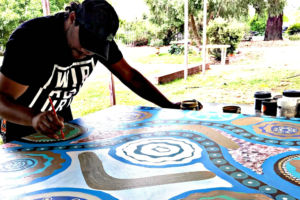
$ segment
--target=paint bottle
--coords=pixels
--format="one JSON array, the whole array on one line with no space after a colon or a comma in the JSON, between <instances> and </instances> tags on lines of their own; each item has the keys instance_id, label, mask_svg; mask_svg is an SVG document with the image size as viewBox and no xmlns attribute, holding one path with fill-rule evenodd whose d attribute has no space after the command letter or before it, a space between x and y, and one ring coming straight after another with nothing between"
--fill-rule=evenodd
<instances>
[{"instance_id":1,"label":"paint bottle","mask_svg":"<svg viewBox=\"0 0 300 200\"><path fill-rule=\"evenodd\" d=\"M290 89L288 90L284 90L283 93L283 97L281 98L295 100L298 102L296 108L296 113L295 117L300 117L300 90Z\"/></svg>"},{"instance_id":2,"label":"paint bottle","mask_svg":"<svg viewBox=\"0 0 300 200\"><path fill-rule=\"evenodd\" d=\"M254 95L255 101L255 110L257 110L261 111L262 105L262 101L267 100L271 100L271 93L266 91L257 91L257 93L256 91Z\"/></svg>"},{"instance_id":3,"label":"paint bottle","mask_svg":"<svg viewBox=\"0 0 300 200\"><path fill-rule=\"evenodd\" d=\"M277 100L264 100L266 101L262 101L262 111L261 111L263 115L272 116L276 116L277 112Z\"/></svg>"},{"instance_id":4,"label":"paint bottle","mask_svg":"<svg viewBox=\"0 0 300 200\"><path fill-rule=\"evenodd\" d=\"M291 118L295 117L296 113L297 101L293 99L289 99L281 98L282 99L278 99L277 104L277 117L286 117Z\"/></svg>"}]
</instances>

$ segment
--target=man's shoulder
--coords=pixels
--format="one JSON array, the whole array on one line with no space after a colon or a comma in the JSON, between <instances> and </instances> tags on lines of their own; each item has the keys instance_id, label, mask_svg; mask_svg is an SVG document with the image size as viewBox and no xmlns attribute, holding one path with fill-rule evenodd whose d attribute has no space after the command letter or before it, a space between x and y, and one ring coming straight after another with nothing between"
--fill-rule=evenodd
<instances>
[{"instance_id":1,"label":"man's shoulder","mask_svg":"<svg viewBox=\"0 0 300 200\"><path fill-rule=\"evenodd\" d=\"M35 18L27 21L22 24L11 34L10 39L16 39L20 38L34 39L36 40L44 38L48 36L54 36L55 32L58 32L57 28L58 29L63 27L63 13L59 13L57 14L52 16L42 17Z\"/></svg>"}]
</instances>

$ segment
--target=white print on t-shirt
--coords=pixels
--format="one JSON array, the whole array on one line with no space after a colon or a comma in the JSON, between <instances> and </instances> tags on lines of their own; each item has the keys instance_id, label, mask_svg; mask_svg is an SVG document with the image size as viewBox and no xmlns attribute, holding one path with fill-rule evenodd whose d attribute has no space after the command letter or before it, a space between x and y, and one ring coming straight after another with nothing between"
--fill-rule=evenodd
<instances>
[{"instance_id":1,"label":"white print on t-shirt","mask_svg":"<svg viewBox=\"0 0 300 200\"><path fill-rule=\"evenodd\" d=\"M51 97L56 111L60 111L64 108L70 106L74 96L78 93L82 86L93 70L95 66L94 60L92 57L91 60L83 61L74 63L70 66L66 67L62 67L55 64L51 76L43 87L41 87L34 98L29 106L31 108L39 101L44 101L43 105L41 108L41 112L48 110L52 110L48 97L49 96ZM44 95L45 92L48 95Z\"/></svg>"}]
</instances>

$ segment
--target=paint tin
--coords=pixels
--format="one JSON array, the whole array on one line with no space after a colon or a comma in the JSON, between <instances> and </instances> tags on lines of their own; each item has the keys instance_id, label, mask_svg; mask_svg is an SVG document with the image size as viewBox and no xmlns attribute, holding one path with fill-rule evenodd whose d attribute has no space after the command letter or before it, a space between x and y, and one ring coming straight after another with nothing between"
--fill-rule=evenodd
<instances>
[{"instance_id":1,"label":"paint tin","mask_svg":"<svg viewBox=\"0 0 300 200\"><path fill-rule=\"evenodd\" d=\"M255 100L255 110L257 110L261 111L262 105L262 101L266 100L270 100L271 98L271 93L266 91L257 91L259 92L255 92L254 96Z\"/></svg>"},{"instance_id":2,"label":"paint tin","mask_svg":"<svg viewBox=\"0 0 300 200\"><path fill-rule=\"evenodd\" d=\"M227 106L223 107L223 112L226 113L232 113L241 114L241 108L237 106Z\"/></svg>"},{"instance_id":3,"label":"paint tin","mask_svg":"<svg viewBox=\"0 0 300 200\"><path fill-rule=\"evenodd\" d=\"M266 101L262 101L262 111L261 111L263 115L274 116L276 116L277 112L277 100L264 100Z\"/></svg>"},{"instance_id":4,"label":"paint tin","mask_svg":"<svg viewBox=\"0 0 300 200\"><path fill-rule=\"evenodd\" d=\"M292 99L288 99L282 98L283 99L278 99L277 104L277 117L287 117L292 118L296 116L296 111L297 103L298 103L297 101Z\"/></svg>"},{"instance_id":5,"label":"paint tin","mask_svg":"<svg viewBox=\"0 0 300 200\"><path fill-rule=\"evenodd\" d=\"M202 109L203 107L201 103L196 100L188 100L186 101L182 101L181 104L180 108L183 110L193 110L198 111Z\"/></svg>"}]
</instances>

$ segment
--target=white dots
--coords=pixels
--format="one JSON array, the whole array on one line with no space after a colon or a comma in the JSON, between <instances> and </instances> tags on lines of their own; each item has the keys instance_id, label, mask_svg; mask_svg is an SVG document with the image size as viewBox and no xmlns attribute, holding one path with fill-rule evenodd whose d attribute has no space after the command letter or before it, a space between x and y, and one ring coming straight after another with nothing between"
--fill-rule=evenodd
<instances>
[{"instance_id":1,"label":"white dots","mask_svg":"<svg viewBox=\"0 0 300 200\"><path fill-rule=\"evenodd\" d=\"M226 169L231 169L228 167L226 167Z\"/></svg>"},{"instance_id":2,"label":"white dots","mask_svg":"<svg viewBox=\"0 0 300 200\"><path fill-rule=\"evenodd\" d=\"M216 162L220 163L222 161L219 160Z\"/></svg>"},{"instance_id":3,"label":"white dots","mask_svg":"<svg viewBox=\"0 0 300 200\"><path fill-rule=\"evenodd\" d=\"M285 197L281 198L284 200L288 200L289 199Z\"/></svg>"},{"instance_id":4,"label":"white dots","mask_svg":"<svg viewBox=\"0 0 300 200\"><path fill-rule=\"evenodd\" d=\"M217 154L213 154L213 156L217 156Z\"/></svg>"},{"instance_id":5,"label":"white dots","mask_svg":"<svg viewBox=\"0 0 300 200\"><path fill-rule=\"evenodd\" d=\"M251 184L254 182L250 181L247 183Z\"/></svg>"},{"instance_id":6,"label":"white dots","mask_svg":"<svg viewBox=\"0 0 300 200\"><path fill-rule=\"evenodd\" d=\"M270 191L271 189L272 188L267 188L264 190Z\"/></svg>"},{"instance_id":7,"label":"white dots","mask_svg":"<svg viewBox=\"0 0 300 200\"><path fill-rule=\"evenodd\" d=\"M243 176L241 174L237 174L237 176L240 176L238 177Z\"/></svg>"}]
</instances>

